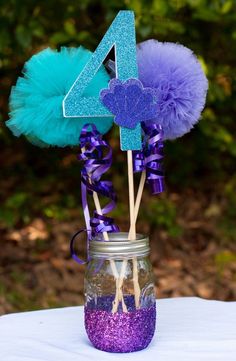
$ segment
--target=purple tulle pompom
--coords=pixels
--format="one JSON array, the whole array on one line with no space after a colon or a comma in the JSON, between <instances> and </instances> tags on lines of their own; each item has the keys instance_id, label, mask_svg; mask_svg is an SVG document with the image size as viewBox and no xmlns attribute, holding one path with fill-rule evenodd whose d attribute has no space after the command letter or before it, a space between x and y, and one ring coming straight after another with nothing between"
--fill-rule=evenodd
<instances>
[{"instance_id":1,"label":"purple tulle pompom","mask_svg":"<svg viewBox=\"0 0 236 361\"><path fill-rule=\"evenodd\" d=\"M145 87L155 88L158 105L157 114L155 118L146 123L155 122L162 126L164 134L164 139L174 139L180 137L192 129L199 119L205 103L208 86L208 82L200 64L196 57L191 50L181 45L173 43L162 43L155 40L149 40L142 43L137 46L137 58L138 62L139 78Z\"/></svg>"}]
</instances>

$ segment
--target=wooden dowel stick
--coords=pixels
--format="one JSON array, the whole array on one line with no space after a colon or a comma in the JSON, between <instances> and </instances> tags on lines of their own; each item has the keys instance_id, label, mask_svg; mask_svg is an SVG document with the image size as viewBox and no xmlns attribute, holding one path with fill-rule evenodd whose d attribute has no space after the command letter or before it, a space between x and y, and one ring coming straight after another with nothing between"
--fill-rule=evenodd
<instances>
[{"instance_id":1,"label":"wooden dowel stick","mask_svg":"<svg viewBox=\"0 0 236 361\"><path fill-rule=\"evenodd\" d=\"M136 225L134 209L134 187L133 168L133 164L132 151L128 149L127 153L128 167L128 176L129 192L129 196L130 218L130 231L128 237L129 240L135 240L136 238ZM135 302L136 308L139 308L140 290L140 288L138 280L138 266L137 259L135 256L133 259L132 257L133 269L133 276L134 290ZM122 279L121 277L121 284L122 286L124 276Z\"/></svg>"},{"instance_id":2,"label":"wooden dowel stick","mask_svg":"<svg viewBox=\"0 0 236 361\"><path fill-rule=\"evenodd\" d=\"M129 232L128 239L131 240L136 238L136 222L141 201L143 190L145 184L146 176L146 171L143 171L141 176L135 204L134 203L134 189L133 172L133 168L132 151L127 151L128 165L128 169L129 191L129 195L130 217L130 228ZM138 266L137 257L132 258L133 268L133 277L135 298L135 302L136 308L139 308L139 301L141 292L138 280ZM119 301L122 294L122 287L124 279L126 267L127 267L127 260L122 261L122 266L118 284L117 282L117 287L119 291ZM117 311L118 306L116 301L113 305L113 312Z\"/></svg>"},{"instance_id":3,"label":"wooden dowel stick","mask_svg":"<svg viewBox=\"0 0 236 361\"><path fill-rule=\"evenodd\" d=\"M135 230L136 228L136 223L140 206L141 202L142 195L146 179L146 170L144 170L141 175L139 186L134 206L134 217L133 224ZM136 308L139 308L139 300L141 292L138 280L138 266L137 259L136 257L132 259L133 267L133 280L134 284L135 302ZM133 229L130 224L130 228L128 238L129 240L132 239L132 235ZM121 289L123 282L124 275L122 278L120 274L120 278L119 287ZM128 168L129 166L129 160L128 162ZM132 171L133 173L133 168ZM123 263L125 262L124 260Z\"/></svg>"},{"instance_id":4,"label":"wooden dowel stick","mask_svg":"<svg viewBox=\"0 0 236 361\"><path fill-rule=\"evenodd\" d=\"M116 265L114 260L110 260L110 264L113 274L114 277L116 281L116 294L113 303L112 313L117 312L120 300L122 303L122 308L123 312L128 312L124 299L122 291L122 283L120 287L119 284L119 274L117 270ZM93 192L93 197L96 209L98 213L98 214L102 215L102 212L98 196L99 195L95 192ZM103 232L103 236L106 241L109 241L109 237L107 232Z\"/></svg>"},{"instance_id":5,"label":"wooden dowel stick","mask_svg":"<svg viewBox=\"0 0 236 361\"><path fill-rule=\"evenodd\" d=\"M134 287L135 305L138 310L140 303L140 296L141 292L138 277L138 264L137 257L133 257L132 259L133 269L133 281Z\"/></svg>"},{"instance_id":6,"label":"wooden dowel stick","mask_svg":"<svg viewBox=\"0 0 236 361\"><path fill-rule=\"evenodd\" d=\"M141 292L138 280L138 264L137 257L135 257L132 259L133 267L133 276L134 286L135 300L135 304L137 310L140 306L140 298Z\"/></svg>"},{"instance_id":7,"label":"wooden dowel stick","mask_svg":"<svg viewBox=\"0 0 236 361\"><path fill-rule=\"evenodd\" d=\"M132 151L130 150L127 151L128 171L128 175L129 195L129 200L130 220L130 227L129 240L135 240L136 236L136 229L134 219L134 187L133 170L133 166Z\"/></svg>"},{"instance_id":8,"label":"wooden dowel stick","mask_svg":"<svg viewBox=\"0 0 236 361\"><path fill-rule=\"evenodd\" d=\"M134 211L134 220L136 226L136 223L140 206L143 192L144 187L146 179L146 170L144 170L141 175L139 186L135 202ZM129 233L129 237L130 237L131 229L130 227Z\"/></svg>"},{"instance_id":9,"label":"wooden dowel stick","mask_svg":"<svg viewBox=\"0 0 236 361\"><path fill-rule=\"evenodd\" d=\"M124 298L122 293L122 289L119 288L122 286L122 283L120 287L120 277L116 267L115 262L114 260L110 260L110 262L111 268L116 280L116 293L115 298L113 302L112 313L113 313L117 312L120 300L122 303L122 308L123 312L128 312L127 306L126 305L124 301Z\"/></svg>"},{"instance_id":10,"label":"wooden dowel stick","mask_svg":"<svg viewBox=\"0 0 236 361\"><path fill-rule=\"evenodd\" d=\"M123 312L128 312L128 310L125 304L123 295L122 290L123 281L125 274L127 264L127 260L123 260L120 273L118 280L117 278L116 290L118 290L116 293L115 299L113 303L112 313L113 313L117 312L120 300L122 302L122 306Z\"/></svg>"},{"instance_id":11,"label":"wooden dowel stick","mask_svg":"<svg viewBox=\"0 0 236 361\"><path fill-rule=\"evenodd\" d=\"M99 195L95 192L93 192L93 197L96 210L99 215L102 215L102 212L99 199L98 196ZM107 231L103 232L103 236L106 241L109 241L109 237L107 232L105 232Z\"/></svg>"},{"instance_id":12,"label":"wooden dowel stick","mask_svg":"<svg viewBox=\"0 0 236 361\"><path fill-rule=\"evenodd\" d=\"M134 187L133 170L133 166L132 151L128 149L127 153L128 173L129 196L130 223L130 231L128 237L129 240L135 240L136 236L135 218L134 199ZM140 289L138 281L138 271L137 258L132 258L133 266L133 280L134 284L135 302L136 307L139 308ZM120 301L121 299L122 291L122 287L125 275L127 264L127 260L123 260L119 280L117 286L119 291L118 296ZM117 303L115 298L113 306L113 312L117 312Z\"/></svg>"},{"instance_id":13,"label":"wooden dowel stick","mask_svg":"<svg viewBox=\"0 0 236 361\"><path fill-rule=\"evenodd\" d=\"M137 220L137 219L141 201L143 191L146 179L146 171L144 170L141 175L139 186L135 202L134 213L134 219L135 225ZM137 258L133 258L133 271L134 285L134 289L135 295L138 295L135 298L135 302L136 308L139 308L140 307L139 302L141 291L140 292L140 287L138 281L138 267ZM131 232L131 228L129 232L130 234Z\"/></svg>"},{"instance_id":14,"label":"wooden dowel stick","mask_svg":"<svg viewBox=\"0 0 236 361\"><path fill-rule=\"evenodd\" d=\"M140 206L143 192L144 187L146 179L146 170L144 170L141 175L139 186L136 199L135 202L134 213L135 223L136 223Z\"/></svg>"},{"instance_id":15,"label":"wooden dowel stick","mask_svg":"<svg viewBox=\"0 0 236 361\"><path fill-rule=\"evenodd\" d=\"M118 309L119 301L119 293L121 298L123 312L128 312L127 308L125 304L122 292L122 289L120 289L116 286L116 292L117 296L115 297L115 301L117 298L116 304L118 301L117 307ZM102 211L98 195L94 190L93 192L93 198L96 210L99 215L102 215ZM114 277L116 281L116 285L117 285L119 280L119 274L116 268L116 266L114 260L110 260L110 264L113 274ZM104 231L106 232L103 232L103 236L106 241L110 241L109 240L108 232ZM82 147L81 150L82 153L86 152L85 151L85 147ZM91 178L89 176L89 183L92 184Z\"/></svg>"}]
</instances>

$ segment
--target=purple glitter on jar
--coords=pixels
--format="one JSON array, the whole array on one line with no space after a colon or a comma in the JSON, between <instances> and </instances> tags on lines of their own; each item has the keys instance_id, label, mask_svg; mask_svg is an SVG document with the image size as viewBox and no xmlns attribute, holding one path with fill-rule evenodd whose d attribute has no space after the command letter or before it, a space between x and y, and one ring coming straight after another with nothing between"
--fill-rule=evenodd
<instances>
[{"instance_id":1,"label":"purple glitter on jar","mask_svg":"<svg viewBox=\"0 0 236 361\"><path fill-rule=\"evenodd\" d=\"M119 353L138 351L147 347L151 341L155 332L156 318L156 305L153 280L152 267L148 257L149 253L149 242L148 238L138 234L135 241L128 241L128 233L113 233L109 235L109 241L105 241L101 238L97 238L90 242L90 261L86 270L85 283L85 294L86 298L85 309L85 326L88 337L93 345L98 349L109 352Z\"/></svg>"}]
</instances>

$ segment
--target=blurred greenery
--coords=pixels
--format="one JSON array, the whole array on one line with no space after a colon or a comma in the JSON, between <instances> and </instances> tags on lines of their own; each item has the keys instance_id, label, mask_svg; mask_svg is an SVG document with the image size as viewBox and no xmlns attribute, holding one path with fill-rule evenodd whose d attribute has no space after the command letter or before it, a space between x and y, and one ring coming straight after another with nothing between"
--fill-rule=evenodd
<instances>
[{"instance_id":1,"label":"blurred greenery","mask_svg":"<svg viewBox=\"0 0 236 361\"><path fill-rule=\"evenodd\" d=\"M228 251L222 251L217 254L216 254L215 258L215 262L217 266L219 274L221 274L224 270L229 264L232 264L236 262L236 254L232 252Z\"/></svg>"},{"instance_id":2,"label":"blurred greenery","mask_svg":"<svg viewBox=\"0 0 236 361\"><path fill-rule=\"evenodd\" d=\"M176 238L182 235L182 229L180 225L179 226L176 220L177 216L177 210L175 204L165 197L161 197L161 201L157 201L155 198L150 200L149 205L148 203L148 208L144 210L141 207L140 217L150 224L150 226L154 228L157 227L166 231L170 237Z\"/></svg>"},{"instance_id":3,"label":"blurred greenery","mask_svg":"<svg viewBox=\"0 0 236 361\"><path fill-rule=\"evenodd\" d=\"M85 0L79 1L57 0L43 1L37 0L0 0L0 77L1 81L0 114L1 127L0 128L1 172L3 184L0 191L0 224L9 228L21 223L28 224L34 216L41 216L61 220L69 217L67 210L77 207L79 194L79 169L75 158L70 158L72 151L67 149L39 149L27 143L26 139L17 139L12 136L3 123L8 117L8 100L10 89L20 74L24 63L33 54L45 47L76 46L80 44L94 50L119 9L133 9L136 15L136 30L138 42L151 38L163 41L179 42L192 49L199 58L209 80L209 90L207 104L199 125L188 135L177 141L166 143L165 162L168 188L174 192L189 188L200 189L204 194L213 193L220 194L224 199L222 220L219 226L227 238L235 240L234 223L236 213L235 198L236 178L232 176L235 171L236 153L236 123L234 118L236 111L236 0L102 0ZM175 205L163 198L157 205L151 204L146 216L151 222L168 230L171 235L176 236L181 232L175 222L176 212ZM125 183L122 168L124 159L118 154L119 148L116 142L113 168L114 182L119 193ZM116 215L122 214L123 210L121 204Z\"/></svg>"}]
</instances>

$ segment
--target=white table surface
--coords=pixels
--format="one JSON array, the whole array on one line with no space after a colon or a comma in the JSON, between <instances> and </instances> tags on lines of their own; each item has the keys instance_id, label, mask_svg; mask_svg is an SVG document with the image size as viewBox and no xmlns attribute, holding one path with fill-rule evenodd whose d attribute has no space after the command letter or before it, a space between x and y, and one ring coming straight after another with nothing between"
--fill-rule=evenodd
<instances>
[{"instance_id":1,"label":"white table surface","mask_svg":"<svg viewBox=\"0 0 236 361\"><path fill-rule=\"evenodd\" d=\"M100 351L93 348L87 338L83 324L83 307L71 307L5 315L0 317L0 361L83 361L87 360L94 361L112 360L159 361L236 361L236 302L209 301L197 298L175 298L157 300L157 329L153 341L146 350L128 354L113 354Z\"/></svg>"}]
</instances>

